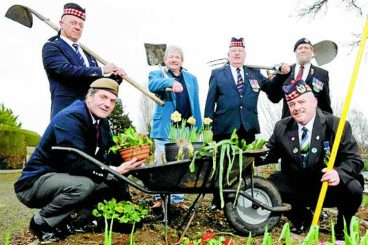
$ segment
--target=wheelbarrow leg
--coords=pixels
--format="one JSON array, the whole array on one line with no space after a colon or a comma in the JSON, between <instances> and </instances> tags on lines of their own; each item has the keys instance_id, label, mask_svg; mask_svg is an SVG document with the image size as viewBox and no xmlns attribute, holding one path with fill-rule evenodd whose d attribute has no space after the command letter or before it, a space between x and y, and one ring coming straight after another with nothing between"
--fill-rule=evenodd
<instances>
[{"instance_id":1,"label":"wheelbarrow leg","mask_svg":"<svg viewBox=\"0 0 368 245\"><path fill-rule=\"evenodd\" d=\"M199 205L203 199L205 195L203 192L202 194L198 195L194 203L192 204L191 209L193 209L193 212L188 222L186 227L183 232L180 238L179 242L181 242L183 238L184 238L187 231L191 223L195 216L197 210L199 206ZM188 213L183 221L183 223L189 214L190 214L191 210L189 210Z\"/></svg>"},{"instance_id":2,"label":"wheelbarrow leg","mask_svg":"<svg viewBox=\"0 0 368 245\"><path fill-rule=\"evenodd\" d=\"M167 245L168 242L168 231L167 233L168 225L168 208L170 200L170 195L166 194L163 195L164 203L163 209L164 215L165 232L165 241Z\"/></svg>"}]
</instances>

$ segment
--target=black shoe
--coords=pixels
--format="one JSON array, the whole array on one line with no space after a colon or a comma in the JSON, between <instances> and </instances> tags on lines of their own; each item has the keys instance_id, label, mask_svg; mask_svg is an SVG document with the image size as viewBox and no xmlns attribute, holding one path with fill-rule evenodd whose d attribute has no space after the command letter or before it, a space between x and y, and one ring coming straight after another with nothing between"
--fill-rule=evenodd
<instances>
[{"instance_id":1,"label":"black shoe","mask_svg":"<svg viewBox=\"0 0 368 245\"><path fill-rule=\"evenodd\" d=\"M306 227L305 227L302 225L298 226L295 226L290 229L290 233L291 232L295 234L299 234L298 235L306 231Z\"/></svg>"},{"instance_id":2,"label":"black shoe","mask_svg":"<svg viewBox=\"0 0 368 245\"><path fill-rule=\"evenodd\" d=\"M60 239L55 233L54 229L47 224L47 223L40 225L35 223L34 219L32 216L30 223L30 227L29 225L30 230L34 235L38 237L38 239L42 242L56 242L60 241Z\"/></svg>"}]
</instances>

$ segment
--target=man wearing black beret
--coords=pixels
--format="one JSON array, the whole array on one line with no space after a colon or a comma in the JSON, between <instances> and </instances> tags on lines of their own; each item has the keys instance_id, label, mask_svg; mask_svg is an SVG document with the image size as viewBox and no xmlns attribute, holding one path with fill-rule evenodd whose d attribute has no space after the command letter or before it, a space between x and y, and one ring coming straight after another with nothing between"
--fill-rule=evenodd
<instances>
[{"instance_id":1,"label":"man wearing black beret","mask_svg":"<svg viewBox=\"0 0 368 245\"><path fill-rule=\"evenodd\" d=\"M302 80L306 82L312 90L318 102L318 106L321 110L332 114L331 101L329 91L329 76L327 71L311 64L311 60L313 56L313 46L309 39L305 38L301 38L294 45L294 50L296 57L296 64L290 66L286 65L281 66L283 71L287 70L288 74L276 74L269 86L273 86L268 94L268 98L274 103L278 103L284 96L282 88L283 84L290 84L290 80ZM290 116L290 113L285 99L284 99L282 117L283 118Z\"/></svg>"}]
</instances>

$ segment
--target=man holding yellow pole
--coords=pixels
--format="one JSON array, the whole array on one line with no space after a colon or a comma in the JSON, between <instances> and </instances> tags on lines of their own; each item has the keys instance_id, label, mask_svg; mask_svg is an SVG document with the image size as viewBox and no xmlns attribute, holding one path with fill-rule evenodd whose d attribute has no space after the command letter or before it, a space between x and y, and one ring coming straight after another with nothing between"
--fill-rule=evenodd
<instances>
[{"instance_id":1,"label":"man holding yellow pole","mask_svg":"<svg viewBox=\"0 0 368 245\"><path fill-rule=\"evenodd\" d=\"M343 235L343 217L349 225L352 216L355 214L361 203L363 190L363 178L360 173L363 167L363 162L357 151L357 144L349 124L346 124L338 151L334 168L328 172L326 166L339 122L339 118L324 112L317 108L317 101L310 87L302 80L293 80L288 84L283 85L283 89L291 117L278 121L268 144L270 150L263 163L277 162L281 157L281 171L270 176L270 180L277 186L284 201L292 205L292 209L285 214L293 224L292 232L300 234L310 226L312 219L311 211L316 205L322 182L326 181L329 186L324 206L338 207L338 215L335 230L336 238L341 239Z\"/></svg>"}]
</instances>

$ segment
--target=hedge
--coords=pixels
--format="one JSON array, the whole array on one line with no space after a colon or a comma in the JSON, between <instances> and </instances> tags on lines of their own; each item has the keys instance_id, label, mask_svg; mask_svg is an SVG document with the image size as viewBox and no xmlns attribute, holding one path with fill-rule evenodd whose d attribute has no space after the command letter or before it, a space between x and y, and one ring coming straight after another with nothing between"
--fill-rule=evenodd
<instances>
[{"instance_id":1,"label":"hedge","mask_svg":"<svg viewBox=\"0 0 368 245\"><path fill-rule=\"evenodd\" d=\"M4 125L0 125L0 169L13 168L21 168L25 162L27 153L26 147L29 146L35 147L38 143L40 139L40 135L32 131L17 128Z\"/></svg>"}]
</instances>

